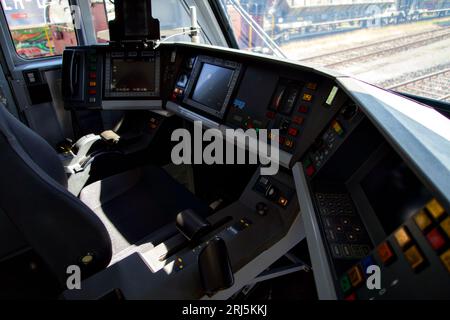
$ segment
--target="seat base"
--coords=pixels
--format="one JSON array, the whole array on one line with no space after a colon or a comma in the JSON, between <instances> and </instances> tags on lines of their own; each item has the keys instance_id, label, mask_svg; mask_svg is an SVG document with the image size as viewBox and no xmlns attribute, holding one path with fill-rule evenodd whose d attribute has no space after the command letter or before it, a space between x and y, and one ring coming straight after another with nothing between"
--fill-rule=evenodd
<instances>
[{"instance_id":1,"label":"seat base","mask_svg":"<svg viewBox=\"0 0 450 320\"><path fill-rule=\"evenodd\" d=\"M187 209L191 209L205 218L210 212L209 207L197 198L162 169L154 166L146 166L115 175L87 186L80 192L80 199L99 217L106 227L111 238L113 246L113 255L118 253L167 225L173 225L173 233L175 233L175 218L178 213ZM169 234L172 228L164 228Z\"/></svg>"}]
</instances>

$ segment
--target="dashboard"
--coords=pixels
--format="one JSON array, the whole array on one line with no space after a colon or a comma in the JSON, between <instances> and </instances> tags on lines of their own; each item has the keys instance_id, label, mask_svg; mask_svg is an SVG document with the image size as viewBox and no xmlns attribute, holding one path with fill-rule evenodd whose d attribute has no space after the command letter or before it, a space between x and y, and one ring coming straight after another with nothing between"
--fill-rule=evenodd
<instances>
[{"instance_id":1,"label":"dashboard","mask_svg":"<svg viewBox=\"0 0 450 320\"><path fill-rule=\"evenodd\" d=\"M144 109L169 111L191 121L202 121L205 127L220 129L278 129L280 150L280 165L293 173L293 179L284 176L280 184L276 178L253 177L244 197L246 205L238 204L240 213L248 203L275 202L280 219L293 223L300 207L319 297L333 299L450 298L450 165L448 156L442 156L442 148L450 145L432 126L448 125L448 120L434 111L406 99L344 76L332 74L303 65L233 50L186 44L162 44L158 49L99 46L69 48L63 55L63 85L66 106L71 109L124 110ZM228 246L236 249L235 257L239 256L239 268L253 259L237 249L243 246L268 248L270 244L253 243L264 240L265 220L258 217L250 229L255 230L252 237L233 238ZM379 266L383 275L380 288L372 291L365 286L368 266ZM275 185L280 196L274 199L267 191ZM285 225L279 230L278 240L288 232ZM282 197L289 205L285 208L279 205ZM296 190L299 204L293 199Z\"/></svg>"}]
</instances>

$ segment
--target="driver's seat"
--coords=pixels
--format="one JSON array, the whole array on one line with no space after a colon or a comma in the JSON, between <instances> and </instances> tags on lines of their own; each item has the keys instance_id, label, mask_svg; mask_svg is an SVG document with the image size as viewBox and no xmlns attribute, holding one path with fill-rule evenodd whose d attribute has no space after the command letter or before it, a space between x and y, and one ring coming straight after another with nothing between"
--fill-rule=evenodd
<instances>
[{"instance_id":1,"label":"driver's seat","mask_svg":"<svg viewBox=\"0 0 450 320\"><path fill-rule=\"evenodd\" d=\"M83 279L108 266L113 255L151 235L161 228L170 233L175 231L175 218L178 212L191 208L204 217L209 213L209 207L198 199L161 169L149 166L122 173L94 183L82 190L80 200L67 191L67 178L57 154L48 143L9 113L4 106L0 105L0 195L0 208L21 233L29 244L44 261L62 284L66 281L66 270L69 265L80 265Z\"/></svg>"}]
</instances>

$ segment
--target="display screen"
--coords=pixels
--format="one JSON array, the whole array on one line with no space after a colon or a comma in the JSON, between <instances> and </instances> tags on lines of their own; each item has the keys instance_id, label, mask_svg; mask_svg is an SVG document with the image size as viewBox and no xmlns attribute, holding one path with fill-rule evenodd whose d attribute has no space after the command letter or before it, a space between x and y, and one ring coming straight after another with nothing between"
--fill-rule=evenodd
<instances>
[{"instance_id":1,"label":"display screen","mask_svg":"<svg viewBox=\"0 0 450 320\"><path fill-rule=\"evenodd\" d=\"M403 224L409 218L420 210L432 198L429 192L415 175L406 165L399 156L392 152L378 163L362 181L361 186L377 216L386 234L390 234Z\"/></svg>"},{"instance_id":2,"label":"display screen","mask_svg":"<svg viewBox=\"0 0 450 320\"><path fill-rule=\"evenodd\" d=\"M147 60L119 59L112 59L111 82L111 92L122 93L132 92L137 93L154 92L156 88L155 68L156 68L154 59Z\"/></svg>"},{"instance_id":3,"label":"display screen","mask_svg":"<svg viewBox=\"0 0 450 320\"><path fill-rule=\"evenodd\" d=\"M224 105L229 91L229 87L235 70L224 67L205 63L202 66L200 73L191 98L192 100L216 111L220 111Z\"/></svg>"}]
</instances>

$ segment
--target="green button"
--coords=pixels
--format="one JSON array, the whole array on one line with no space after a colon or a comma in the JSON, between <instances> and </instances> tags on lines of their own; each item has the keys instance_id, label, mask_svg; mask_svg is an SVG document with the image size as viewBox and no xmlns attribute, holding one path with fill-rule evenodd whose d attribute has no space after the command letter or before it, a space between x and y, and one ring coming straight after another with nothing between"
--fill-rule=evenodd
<instances>
[{"instance_id":1,"label":"green button","mask_svg":"<svg viewBox=\"0 0 450 320\"><path fill-rule=\"evenodd\" d=\"M349 277L346 275L345 275L341 278L340 282L341 288L344 293L348 292L352 287Z\"/></svg>"}]
</instances>

